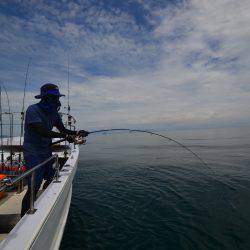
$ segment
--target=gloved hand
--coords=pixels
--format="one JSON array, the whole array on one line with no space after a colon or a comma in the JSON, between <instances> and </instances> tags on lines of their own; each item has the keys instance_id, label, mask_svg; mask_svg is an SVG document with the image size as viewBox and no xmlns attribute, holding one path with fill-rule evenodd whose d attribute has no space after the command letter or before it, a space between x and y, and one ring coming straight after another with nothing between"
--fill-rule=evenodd
<instances>
[{"instance_id":1,"label":"gloved hand","mask_svg":"<svg viewBox=\"0 0 250 250\"><path fill-rule=\"evenodd\" d=\"M69 135L67 135L65 139L66 139L66 141L70 142L68 143L73 143L74 141L73 137Z\"/></svg>"},{"instance_id":2,"label":"gloved hand","mask_svg":"<svg viewBox=\"0 0 250 250\"><path fill-rule=\"evenodd\" d=\"M84 130L79 130L77 134L83 136L83 137L87 137L89 134L89 132Z\"/></svg>"}]
</instances>

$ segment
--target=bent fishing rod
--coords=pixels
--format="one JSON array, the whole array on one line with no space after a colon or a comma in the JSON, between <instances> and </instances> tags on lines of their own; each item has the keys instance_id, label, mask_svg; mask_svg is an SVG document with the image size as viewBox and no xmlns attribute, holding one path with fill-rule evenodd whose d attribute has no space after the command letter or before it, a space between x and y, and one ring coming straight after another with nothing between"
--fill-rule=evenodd
<instances>
[{"instance_id":1,"label":"bent fishing rod","mask_svg":"<svg viewBox=\"0 0 250 250\"><path fill-rule=\"evenodd\" d=\"M114 129L109 129L97 130L89 132L89 134L91 134L102 133L107 132L124 131L129 132L146 133L151 135L160 137L166 140L171 141L175 143L181 147L185 149L195 156L204 166L208 167L208 165L198 154L193 151L188 147L176 140L167 136L161 134L146 130L135 129L117 128L112 128ZM59 140L52 143L52 145L62 142L68 139L65 138L60 140Z\"/></svg>"},{"instance_id":2,"label":"bent fishing rod","mask_svg":"<svg viewBox=\"0 0 250 250\"><path fill-rule=\"evenodd\" d=\"M215 172L199 155L193 151L188 147L176 140L168 136L157 133L151 131L145 130L136 129L116 128L112 128L114 129L109 129L97 130L89 132L89 134L93 134L109 132L121 131L130 132L135 132L144 133L163 138L165 140L171 141L175 143L188 151L200 161L205 167L211 171L211 173L215 174ZM214 176L213 175L213 179L217 182L224 185L229 188L232 189L228 184L220 180L219 180ZM59 140L52 143L52 145L68 140L65 138L60 140ZM224 197L225 189L223 193L222 191L221 199L225 198L227 201L227 199L228 198ZM80 138L76 138L75 141L76 144L83 144L81 143L77 143L78 140L81 141Z\"/></svg>"}]
</instances>

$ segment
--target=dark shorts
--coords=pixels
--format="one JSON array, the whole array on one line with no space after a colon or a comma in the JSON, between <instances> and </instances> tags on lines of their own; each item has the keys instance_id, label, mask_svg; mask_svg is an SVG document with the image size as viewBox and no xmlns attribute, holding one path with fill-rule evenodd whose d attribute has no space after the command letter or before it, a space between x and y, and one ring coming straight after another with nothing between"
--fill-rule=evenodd
<instances>
[{"instance_id":1,"label":"dark shorts","mask_svg":"<svg viewBox=\"0 0 250 250\"><path fill-rule=\"evenodd\" d=\"M54 161L52 160L43 166L42 166L35 171L35 186L40 186L43 180L44 179L48 181L50 181L53 179L55 171L54 170L52 167ZM31 169L35 166L43 162L53 155L51 153L46 155L37 155L26 152L24 152L24 155L25 165L27 169L27 170ZM30 177L28 183L30 187Z\"/></svg>"}]
</instances>

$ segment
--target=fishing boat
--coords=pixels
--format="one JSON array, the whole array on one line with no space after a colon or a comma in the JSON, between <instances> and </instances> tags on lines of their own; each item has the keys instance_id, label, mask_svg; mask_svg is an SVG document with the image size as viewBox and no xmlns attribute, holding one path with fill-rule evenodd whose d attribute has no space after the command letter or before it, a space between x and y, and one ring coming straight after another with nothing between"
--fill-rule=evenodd
<instances>
[{"instance_id":1,"label":"fishing boat","mask_svg":"<svg viewBox=\"0 0 250 250\"><path fill-rule=\"evenodd\" d=\"M58 249L62 238L69 210L72 193L72 184L77 167L78 162L79 150L78 144L83 143L84 139L80 138L73 143L60 142L52 146L53 154L51 158L29 170L25 170L25 163L19 158L23 159L22 146L22 140L17 136L12 138L1 138L1 154L2 162L0 166L0 249L37 249ZM54 161L55 174L53 182L44 190L40 189L35 201L33 192L31 192L30 205L30 209L21 219L21 203L27 189L27 177L31 175L31 187L35 185L35 177L34 179L35 170L43 166L49 161Z\"/></svg>"},{"instance_id":2,"label":"fishing boat","mask_svg":"<svg viewBox=\"0 0 250 250\"><path fill-rule=\"evenodd\" d=\"M23 147L25 108L25 99L29 68L32 59L29 59L25 76L23 99L21 112L12 112L9 99L8 92L3 84L0 85L0 249L12 250L21 249L44 249L59 249L65 226L70 206L72 193L72 184L76 171L78 163L79 149L78 145L84 144L85 140L82 135L72 136L73 143L68 143L63 138L52 143L52 157L37 165L28 170L26 168L23 153ZM36 184L35 171L51 161L56 172L55 173L53 180L45 189L40 188L35 198L35 188ZM69 92L70 88L69 73L69 58L68 61L68 104L66 113L60 112L61 117L64 122L64 126L72 130L76 130L76 120L70 113ZM29 178L31 187L30 204L30 208L26 214L21 217L21 208L23 198L28 188L28 179ZM20 128L20 137L13 137L13 130L15 125ZM14 114L20 114L21 123L19 124L14 124ZM5 111L3 107L2 90L3 88L6 98L4 103L9 106ZM3 116L7 116L8 124L4 124ZM2 136L5 131L9 131L8 136ZM4 125L8 127L4 129Z\"/></svg>"},{"instance_id":3,"label":"fishing boat","mask_svg":"<svg viewBox=\"0 0 250 250\"><path fill-rule=\"evenodd\" d=\"M57 173L53 182L44 190L40 190L37 198L29 212L21 218L20 216L22 199L27 189L27 185L25 185L23 177L27 171L23 171L21 166L21 174L17 175L17 169L6 165L6 171L1 171L5 181L0 190L5 190L1 191L0 208L0 249L58 249L61 241L65 226L70 205L72 192L72 183L77 167L79 151L78 145L74 145L62 143L53 147L53 154L52 158L57 160ZM8 158L11 147L13 154L20 151L19 138L14 138L11 146L9 145L8 140L4 141L4 157L5 163ZM15 176L11 181L10 176Z\"/></svg>"}]
</instances>

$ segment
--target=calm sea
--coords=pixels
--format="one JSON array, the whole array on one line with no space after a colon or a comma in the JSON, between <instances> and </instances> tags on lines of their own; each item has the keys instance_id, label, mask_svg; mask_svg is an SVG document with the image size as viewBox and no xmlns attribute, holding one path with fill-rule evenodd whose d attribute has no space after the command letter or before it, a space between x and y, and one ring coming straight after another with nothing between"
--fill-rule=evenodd
<instances>
[{"instance_id":1,"label":"calm sea","mask_svg":"<svg viewBox=\"0 0 250 250\"><path fill-rule=\"evenodd\" d=\"M144 250L167 249L250 249L250 127L237 129L217 129L161 132L180 141L197 153L208 163L208 167L204 166L194 156L184 149L173 143L147 134L122 133L89 136L87 144L81 147L79 166L74 181L72 201L65 231L60 249L140 249Z\"/></svg>"}]
</instances>

